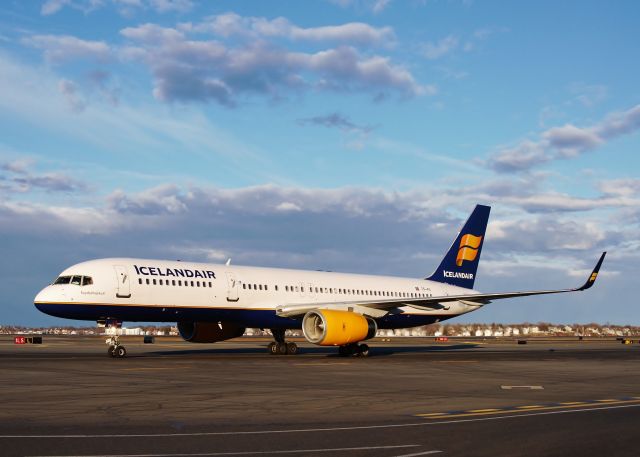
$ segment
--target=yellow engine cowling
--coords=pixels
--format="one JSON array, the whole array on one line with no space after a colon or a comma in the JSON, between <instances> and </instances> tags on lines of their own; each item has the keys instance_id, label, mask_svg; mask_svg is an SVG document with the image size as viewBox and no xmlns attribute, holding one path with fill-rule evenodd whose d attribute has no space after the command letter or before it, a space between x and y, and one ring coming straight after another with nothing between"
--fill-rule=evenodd
<instances>
[{"instance_id":1,"label":"yellow engine cowling","mask_svg":"<svg viewBox=\"0 0 640 457\"><path fill-rule=\"evenodd\" d=\"M302 324L303 334L308 341L315 344L323 346L340 346L365 340L374 337L377 330L377 326L374 320L353 312L347 311L331 310L324 309L310 311L304 315Z\"/></svg>"},{"instance_id":2,"label":"yellow engine cowling","mask_svg":"<svg viewBox=\"0 0 640 457\"><path fill-rule=\"evenodd\" d=\"M227 322L196 322L184 321L177 324L180 336L186 341L194 343L212 343L242 336L246 329Z\"/></svg>"}]
</instances>

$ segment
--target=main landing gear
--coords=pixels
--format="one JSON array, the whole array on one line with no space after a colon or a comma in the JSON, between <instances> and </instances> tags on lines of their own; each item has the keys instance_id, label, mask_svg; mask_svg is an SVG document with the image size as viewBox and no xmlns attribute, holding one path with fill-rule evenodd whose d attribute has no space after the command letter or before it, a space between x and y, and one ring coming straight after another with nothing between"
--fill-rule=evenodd
<instances>
[{"instance_id":1,"label":"main landing gear","mask_svg":"<svg viewBox=\"0 0 640 457\"><path fill-rule=\"evenodd\" d=\"M353 344L344 345L339 347L339 355L342 357L354 356L357 357L367 357L369 354L369 347L367 344L363 344L351 343Z\"/></svg>"},{"instance_id":2,"label":"main landing gear","mask_svg":"<svg viewBox=\"0 0 640 457\"><path fill-rule=\"evenodd\" d=\"M269 343L268 348L268 352L272 355L293 355L297 354L298 350L297 345L293 342L285 342L285 329L271 329L275 342Z\"/></svg>"},{"instance_id":3,"label":"main landing gear","mask_svg":"<svg viewBox=\"0 0 640 457\"><path fill-rule=\"evenodd\" d=\"M117 335L109 337L106 341L108 347L108 355L114 358L124 358L126 355L126 350L124 346L120 345L119 341L119 337Z\"/></svg>"}]
</instances>

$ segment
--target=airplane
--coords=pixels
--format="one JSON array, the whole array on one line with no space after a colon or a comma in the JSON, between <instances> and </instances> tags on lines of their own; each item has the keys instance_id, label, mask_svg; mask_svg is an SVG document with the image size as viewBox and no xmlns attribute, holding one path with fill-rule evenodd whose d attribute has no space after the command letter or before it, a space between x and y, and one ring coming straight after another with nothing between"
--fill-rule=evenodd
<instances>
[{"instance_id":1,"label":"airplane","mask_svg":"<svg viewBox=\"0 0 640 457\"><path fill-rule=\"evenodd\" d=\"M479 309L494 300L527 296L583 291L594 284L606 253L602 254L586 282L578 288L497 293L482 293L473 289L490 212L490 206L477 205L433 274L426 278L409 278L257 267L201 263L130 258L109 258L86 261L67 268L52 283L37 294L33 302L38 310L56 317L96 321L100 326L117 327L124 321L153 322L177 322L178 333L186 341L194 343L213 343L241 336L247 328L269 328L275 340L268 345L268 351L275 355L297 354L297 344L285 340L286 329L301 329L307 341L319 346L337 346L340 356L367 356L370 348L362 342L375 336L378 329L408 328L440 322ZM116 334L107 340L109 356L126 357L126 350Z\"/></svg>"}]
</instances>

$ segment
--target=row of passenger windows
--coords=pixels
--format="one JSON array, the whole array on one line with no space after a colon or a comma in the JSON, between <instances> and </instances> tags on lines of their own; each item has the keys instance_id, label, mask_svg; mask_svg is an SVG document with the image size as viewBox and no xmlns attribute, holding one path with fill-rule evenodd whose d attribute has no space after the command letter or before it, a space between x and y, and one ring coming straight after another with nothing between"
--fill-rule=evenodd
<instances>
[{"instance_id":1,"label":"row of passenger windows","mask_svg":"<svg viewBox=\"0 0 640 457\"><path fill-rule=\"evenodd\" d=\"M339 294L350 295L373 296L404 298L425 298L431 296L431 294L425 293L398 292L396 291L383 291L369 290L353 289L333 288L309 286L306 290L312 293L320 293ZM260 284L247 284L243 283L242 285L243 289L268 291L268 286ZM299 286L285 285L283 289L287 292L298 292L305 293L305 286ZM279 290L277 285L274 286L275 291Z\"/></svg>"},{"instance_id":2,"label":"row of passenger windows","mask_svg":"<svg viewBox=\"0 0 640 457\"><path fill-rule=\"evenodd\" d=\"M75 276L61 276L56 279L53 284L64 284L81 285L83 286L88 285L92 285L93 281L91 277L87 276L81 276L77 275Z\"/></svg>"},{"instance_id":3,"label":"row of passenger windows","mask_svg":"<svg viewBox=\"0 0 640 457\"><path fill-rule=\"evenodd\" d=\"M198 281L191 281L174 280L153 279L145 278L144 283L142 278L138 278L138 284L155 285L177 286L192 287L205 287L212 288L212 282Z\"/></svg>"},{"instance_id":4,"label":"row of passenger windows","mask_svg":"<svg viewBox=\"0 0 640 457\"><path fill-rule=\"evenodd\" d=\"M306 290L312 293L321 293L368 296L374 296L396 298L427 298L432 294L423 293L384 291L353 289L318 287L308 286ZM144 283L142 278L138 278L139 284L154 285L197 287L212 287L212 282L198 281L192 281L153 279L145 278ZM259 284L243 283L242 288L246 290L250 290L269 291L268 285ZM305 293L305 286L300 286L285 285L283 289L287 292L292 292ZM279 291L278 285L274 285L274 290Z\"/></svg>"}]
</instances>

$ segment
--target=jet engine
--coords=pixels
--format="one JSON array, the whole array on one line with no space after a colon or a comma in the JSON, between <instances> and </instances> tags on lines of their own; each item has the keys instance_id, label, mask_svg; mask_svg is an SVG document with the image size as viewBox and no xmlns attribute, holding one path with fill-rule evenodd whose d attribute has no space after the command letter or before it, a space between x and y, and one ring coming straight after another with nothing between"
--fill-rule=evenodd
<instances>
[{"instance_id":1,"label":"jet engine","mask_svg":"<svg viewBox=\"0 0 640 457\"><path fill-rule=\"evenodd\" d=\"M312 343L323 346L341 346L369 339L375 336L377 329L377 323L372 319L350 311L345 311L321 309L307 312L303 318L302 327L305 338Z\"/></svg>"},{"instance_id":2,"label":"jet engine","mask_svg":"<svg viewBox=\"0 0 640 457\"><path fill-rule=\"evenodd\" d=\"M194 343L212 343L242 336L246 328L227 322L199 322L183 321L177 323L178 330L181 337L186 341Z\"/></svg>"}]
</instances>

